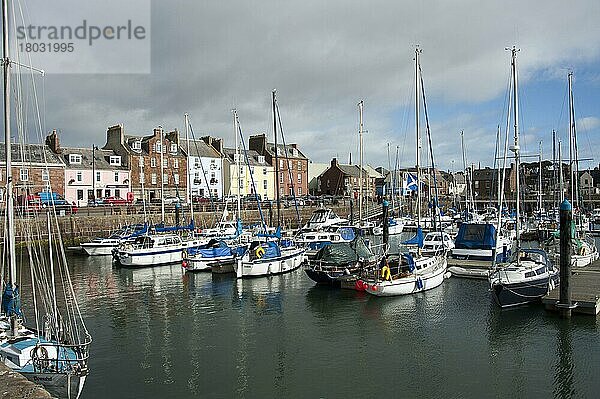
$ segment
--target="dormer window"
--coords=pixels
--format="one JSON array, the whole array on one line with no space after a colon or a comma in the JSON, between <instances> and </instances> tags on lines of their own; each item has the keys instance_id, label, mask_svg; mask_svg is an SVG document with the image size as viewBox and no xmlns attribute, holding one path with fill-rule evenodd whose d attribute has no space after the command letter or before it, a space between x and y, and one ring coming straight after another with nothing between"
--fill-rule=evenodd
<instances>
[{"instance_id":1,"label":"dormer window","mask_svg":"<svg viewBox=\"0 0 600 399\"><path fill-rule=\"evenodd\" d=\"M281 148L277 148L277 155L280 156L284 156L284 153L282 149Z\"/></svg>"},{"instance_id":2,"label":"dormer window","mask_svg":"<svg viewBox=\"0 0 600 399\"><path fill-rule=\"evenodd\" d=\"M298 157L299 154L297 149L295 148L292 149L292 154L294 157Z\"/></svg>"},{"instance_id":3,"label":"dormer window","mask_svg":"<svg viewBox=\"0 0 600 399\"><path fill-rule=\"evenodd\" d=\"M265 163L265 157L261 155L259 155L258 158L258 163Z\"/></svg>"},{"instance_id":4,"label":"dormer window","mask_svg":"<svg viewBox=\"0 0 600 399\"><path fill-rule=\"evenodd\" d=\"M110 156L109 162L111 166L121 166L121 156Z\"/></svg>"},{"instance_id":5,"label":"dormer window","mask_svg":"<svg viewBox=\"0 0 600 399\"><path fill-rule=\"evenodd\" d=\"M141 151L141 141L139 140L135 140L132 145L133 150L137 151Z\"/></svg>"},{"instance_id":6,"label":"dormer window","mask_svg":"<svg viewBox=\"0 0 600 399\"><path fill-rule=\"evenodd\" d=\"M234 154L234 162L236 162L236 163L240 161L240 154L236 154L238 153Z\"/></svg>"},{"instance_id":7,"label":"dormer window","mask_svg":"<svg viewBox=\"0 0 600 399\"><path fill-rule=\"evenodd\" d=\"M81 164L82 162L82 156L79 154L69 154L69 163L72 164Z\"/></svg>"},{"instance_id":8,"label":"dormer window","mask_svg":"<svg viewBox=\"0 0 600 399\"><path fill-rule=\"evenodd\" d=\"M176 154L178 149L178 145L176 143L172 143L170 146L170 152L174 154Z\"/></svg>"}]
</instances>

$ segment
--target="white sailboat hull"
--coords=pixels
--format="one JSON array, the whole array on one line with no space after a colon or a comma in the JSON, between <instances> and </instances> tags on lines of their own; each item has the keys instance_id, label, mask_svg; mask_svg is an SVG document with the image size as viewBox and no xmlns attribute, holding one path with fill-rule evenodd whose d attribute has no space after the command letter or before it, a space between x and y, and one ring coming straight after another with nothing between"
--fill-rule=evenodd
<instances>
[{"instance_id":1,"label":"white sailboat hull","mask_svg":"<svg viewBox=\"0 0 600 399\"><path fill-rule=\"evenodd\" d=\"M251 277L266 276L290 272L296 269L303 263L305 250L305 248L295 249L282 251L281 256L275 258L250 260L249 252L248 252L236 262L236 274L238 278Z\"/></svg>"},{"instance_id":2,"label":"white sailboat hull","mask_svg":"<svg viewBox=\"0 0 600 399\"><path fill-rule=\"evenodd\" d=\"M184 248L180 247L171 249L158 251L133 251L129 252L125 251L119 251L118 255L118 259L121 265L130 267L160 265L162 264L179 263L183 260L183 253Z\"/></svg>"},{"instance_id":3,"label":"white sailboat hull","mask_svg":"<svg viewBox=\"0 0 600 399\"><path fill-rule=\"evenodd\" d=\"M432 289L440 286L443 282L447 264L446 256L436 256L434 260L435 264L421 273L417 272L410 275L389 281L379 281L372 284L366 283L366 291L370 294L377 296L395 296L412 294Z\"/></svg>"},{"instance_id":4,"label":"white sailboat hull","mask_svg":"<svg viewBox=\"0 0 600 399\"><path fill-rule=\"evenodd\" d=\"M86 243L82 243L80 246L85 253L89 256L107 256L112 255L113 249L117 247L119 243L106 244Z\"/></svg>"},{"instance_id":5,"label":"white sailboat hull","mask_svg":"<svg viewBox=\"0 0 600 399\"><path fill-rule=\"evenodd\" d=\"M53 397L68 399L75 399L79 398L83 389L86 377L86 375L77 375L65 373L36 373L22 372L21 374L34 383L42 385Z\"/></svg>"},{"instance_id":6,"label":"white sailboat hull","mask_svg":"<svg viewBox=\"0 0 600 399\"><path fill-rule=\"evenodd\" d=\"M233 262L235 259L234 255L228 255L230 256L215 257L211 258L195 257L188 258L186 261L188 265L183 269L191 272L198 271L210 271L213 263L222 263Z\"/></svg>"}]
</instances>

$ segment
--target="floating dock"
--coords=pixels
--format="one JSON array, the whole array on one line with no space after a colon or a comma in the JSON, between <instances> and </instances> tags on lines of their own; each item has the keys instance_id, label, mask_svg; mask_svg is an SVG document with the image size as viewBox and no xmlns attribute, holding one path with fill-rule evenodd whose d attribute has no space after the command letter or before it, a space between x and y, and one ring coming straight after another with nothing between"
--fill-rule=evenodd
<instances>
[{"instance_id":1,"label":"floating dock","mask_svg":"<svg viewBox=\"0 0 600 399\"><path fill-rule=\"evenodd\" d=\"M572 300L574 307L571 312L592 315L597 315L600 311L600 260L598 260L586 266L574 268L571 277L570 283L572 291ZM560 286L558 286L541 299L547 310L558 311L559 307L556 306L559 300L560 292Z\"/></svg>"}]
</instances>

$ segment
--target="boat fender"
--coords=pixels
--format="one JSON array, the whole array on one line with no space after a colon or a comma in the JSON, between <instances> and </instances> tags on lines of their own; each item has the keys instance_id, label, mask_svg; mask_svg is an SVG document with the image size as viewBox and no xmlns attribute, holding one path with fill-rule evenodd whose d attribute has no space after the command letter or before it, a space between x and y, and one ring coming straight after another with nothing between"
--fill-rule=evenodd
<instances>
[{"instance_id":1,"label":"boat fender","mask_svg":"<svg viewBox=\"0 0 600 399\"><path fill-rule=\"evenodd\" d=\"M586 246L582 245L580 249L580 255L583 256L587 255L587 253Z\"/></svg>"},{"instance_id":2,"label":"boat fender","mask_svg":"<svg viewBox=\"0 0 600 399\"><path fill-rule=\"evenodd\" d=\"M258 246L255 251L255 253L256 257L260 259L261 258L263 257L266 251L265 250L262 246Z\"/></svg>"},{"instance_id":3,"label":"boat fender","mask_svg":"<svg viewBox=\"0 0 600 399\"><path fill-rule=\"evenodd\" d=\"M363 291L365 289L365 285L362 280L357 280L355 284L355 289L358 291Z\"/></svg>"},{"instance_id":4,"label":"boat fender","mask_svg":"<svg viewBox=\"0 0 600 399\"><path fill-rule=\"evenodd\" d=\"M384 280L391 280L391 273L389 265L388 266L387 261L385 265L381 270L381 275Z\"/></svg>"}]
</instances>

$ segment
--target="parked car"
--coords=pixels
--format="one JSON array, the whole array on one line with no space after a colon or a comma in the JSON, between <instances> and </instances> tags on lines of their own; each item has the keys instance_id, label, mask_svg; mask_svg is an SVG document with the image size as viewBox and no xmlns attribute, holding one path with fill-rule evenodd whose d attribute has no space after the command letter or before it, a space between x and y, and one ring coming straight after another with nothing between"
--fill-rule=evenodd
<instances>
[{"instance_id":1,"label":"parked car","mask_svg":"<svg viewBox=\"0 0 600 399\"><path fill-rule=\"evenodd\" d=\"M167 205L172 205L178 203L182 202L181 201L179 197L164 197L163 200L164 204Z\"/></svg>"},{"instance_id":2,"label":"parked car","mask_svg":"<svg viewBox=\"0 0 600 399\"><path fill-rule=\"evenodd\" d=\"M127 204L127 201L124 199L120 197L116 196L112 196L105 199L104 198L104 203L108 205L123 205Z\"/></svg>"},{"instance_id":3,"label":"parked car","mask_svg":"<svg viewBox=\"0 0 600 399\"><path fill-rule=\"evenodd\" d=\"M89 199L88 202L88 206L99 206L104 204L104 199L102 198L98 198L94 199Z\"/></svg>"},{"instance_id":4,"label":"parked car","mask_svg":"<svg viewBox=\"0 0 600 399\"><path fill-rule=\"evenodd\" d=\"M193 196L192 200L194 204L195 203L208 203L210 202L210 198L209 198L202 196Z\"/></svg>"}]
</instances>

